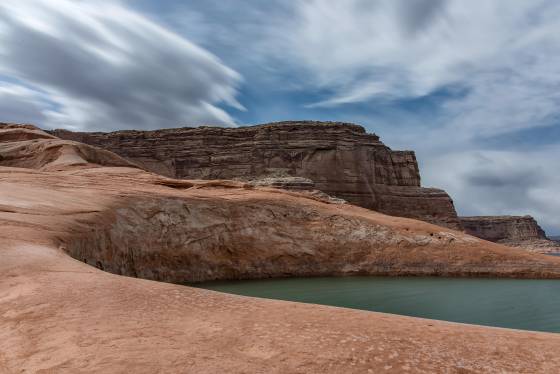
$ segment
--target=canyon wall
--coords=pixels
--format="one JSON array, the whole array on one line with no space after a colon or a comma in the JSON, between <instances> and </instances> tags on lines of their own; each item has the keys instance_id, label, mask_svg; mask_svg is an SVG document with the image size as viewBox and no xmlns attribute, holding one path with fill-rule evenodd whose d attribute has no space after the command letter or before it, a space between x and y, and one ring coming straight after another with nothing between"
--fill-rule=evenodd
<instances>
[{"instance_id":1,"label":"canyon wall","mask_svg":"<svg viewBox=\"0 0 560 374\"><path fill-rule=\"evenodd\" d=\"M525 216L484 216L460 217L461 224L467 233L486 240L503 244L514 247L519 247L538 252L555 252L560 251L560 244L547 238L544 231L532 216L527 215Z\"/></svg>"},{"instance_id":2,"label":"canyon wall","mask_svg":"<svg viewBox=\"0 0 560 374\"><path fill-rule=\"evenodd\" d=\"M274 178L299 177L311 180L315 188L333 196L357 205L391 215L414 218L456 229L461 228L452 200L444 190L421 187L419 170L414 151L394 151L382 143L377 135L367 133L363 127L350 123L304 121L300 122L282 122L248 127L232 128L207 127L168 129L149 131L120 131L108 133L81 133L64 130L54 130L49 133L63 139L73 140L106 149L116 153L146 169L165 176L187 179L234 179L250 181Z\"/></svg>"}]
</instances>

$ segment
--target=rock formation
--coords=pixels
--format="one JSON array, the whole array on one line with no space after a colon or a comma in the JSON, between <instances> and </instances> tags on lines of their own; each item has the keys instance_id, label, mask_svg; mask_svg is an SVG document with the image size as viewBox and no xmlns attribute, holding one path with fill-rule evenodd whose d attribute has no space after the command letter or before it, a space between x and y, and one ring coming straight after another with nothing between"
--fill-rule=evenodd
<instances>
[{"instance_id":1,"label":"rock formation","mask_svg":"<svg viewBox=\"0 0 560 374\"><path fill-rule=\"evenodd\" d=\"M311 180L317 190L357 205L391 215L418 219L456 229L461 229L452 200L442 189L420 187L419 168L413 151L393 151L382 143L377 135L366 133L363 127L349 123L303 121L299 122L283 122L240 128L224 128L208 127L167 129L151 131L120 131L109 133L79 133L56 129L50 133L64 139L73 140L103 148L118 154L146 169L168 177L190 179L235 179L247 181L279 177L299 177Z\"/></svg>"},{"instance_id":2,"label":"rock formation","mask_svg":"<svg viewBox=\"0 0 560 374\"><path fill-rule=\"evenodd\" d=\"M177 282L218 279L303 275L374 274L477 275L560 278L560 258L511 249L425 222L389 216L348 204L329 203L305 190L299 192L254 186L240 181L192 181L171 179L125 165L120 157L99 149L53 138L37 130L13 125L0 127L0 154L9 156L0 160L0 372L78 372L315 373L336 372L353 373L398 371L437 372L559 372L558 335L473 326L353 310L237 296L111 274L107 272Z\"/></svg>"},{"instance_id":3,"label":"rock formation","mask_svg":"<svg viewBox=\"0 0 560 374\"><path fill-rule=\"evenodd\" d=\"M0 123L0 166L13 166L43 170L58 170L71 167L94 167L107 165L137 167L121 157L111 152L76 142L62 140L46 133L32 125L24 125L5 123Z\"/></svg>"},{"instance_id":4,"label":"rock formation","mask_svg":"<svg viewBox=\"0 0 560 374\"><path fill-rule=\"evenodd\" d=\"M248 182L220 180L177 180L145 172L108 151L72 141L58 139L26 126L8 125L0 128L0 165L12 171L3 178L7 183L16 170L31 169L42 173L23 173L20 180L28 186L39 185L37 193L25 188L21 199L28 195L36 196L51 185L73 189L71 201L84 201L97 189L104 192L94 194L101 205L89 219L83 218L72 229L69 236L59 233L56 237L59 245L76 258L114 273L173 282L201 281L215 279L250 278L292 275L324 275L354 273L377 274L454 275L496 275L526 277L555 277L560 275L547 261L518 252L505 253L503 248L455 231L414 220L388 216L316 193L311 183L303 178L274 178ZM278 184L296 188L292 191L266 187ZM17 188L11 183L12 192L6 192L6 196L17 196ZM56 188L44 199L49 200L57 195ZM103 199L111 202L104 206Z\"/></svg>"},{"instance_id":5,"label":"rock formation","mask_svg":"<svg viewBox=\"0 0 560 374\"><path fill-rule=\"evenodd\" d=\"M555 252L560 252L560 243L549 239L533 217L527 215L525 216L484 216L460 217L461 223L468 234L490 241L510 246L523 248L531 251L544 253Z\"/></svg>"},{"instance_id":6,"label":"rock formation","mask_svg":"<svg viewBox=\"0 0 560 374\"><path fill-rule=\"evenodd\" d=\"M546 239L545 233L533 217L528 215L524 216L485 216L459 217L467 233L494 242L523 240L528 239Z\"/></svg>"}]
</instances>

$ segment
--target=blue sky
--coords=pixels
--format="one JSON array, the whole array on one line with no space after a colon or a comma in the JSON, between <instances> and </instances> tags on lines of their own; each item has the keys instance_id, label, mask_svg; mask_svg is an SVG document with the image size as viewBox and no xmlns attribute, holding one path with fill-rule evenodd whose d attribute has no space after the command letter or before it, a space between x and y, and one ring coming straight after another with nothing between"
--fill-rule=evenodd
<instances>
[{"instance_id":1,"label":"blue sky","mask_svg":"<svg viewBox=\"0 0 560 374\"><path fill-rule=\"evenodd\" d=\"M87 131L132 128L142 129L202 124L233 126L291 119L339 120L360 123L394 149L414 149L420 161L424 185L445 188L452 196L461 215L533 214L550 234L560 234L560 166L560 23L560 3L553 0L291 0L154 1L150 0L95 1L45 0L3 0L0 4L0 112L2 121L32 122L48 128L59 127Z\"/></svg>"}]
</instances>

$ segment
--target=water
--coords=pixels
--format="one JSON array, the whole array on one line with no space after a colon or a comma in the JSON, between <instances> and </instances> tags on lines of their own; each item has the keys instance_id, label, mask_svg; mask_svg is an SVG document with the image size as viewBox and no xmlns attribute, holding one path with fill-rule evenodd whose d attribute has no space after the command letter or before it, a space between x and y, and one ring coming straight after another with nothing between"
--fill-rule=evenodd
<instances>
[{"instance_id":1,"label":"water","mask_svg":"<svg viewBox=\"0 0 560 374\"><path fill-rule=\"evenodd\" d=\"M330 277L328 278L298 278L240 281L212 282L196 285L203 288L235 294L267 298L328 305L466 323L539 331L560 332L560 280L477 279L404 277L400 278L380 277Z\"/></svg>"}]
</instances>

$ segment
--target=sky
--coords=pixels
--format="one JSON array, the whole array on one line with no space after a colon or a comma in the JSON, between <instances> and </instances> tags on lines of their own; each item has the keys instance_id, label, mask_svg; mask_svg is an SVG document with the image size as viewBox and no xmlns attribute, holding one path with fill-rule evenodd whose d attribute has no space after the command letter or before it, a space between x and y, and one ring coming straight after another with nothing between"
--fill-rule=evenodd
<instances>
[{"instance_id":1,"label":"sky","mask_svg":"<svg viewBox=\"0 0 560 374\"><path fill-rule=\"evenodd\" d=\"M201 125L236 126L282 120L326 120L354 122L377 134L392 149L415 149L420 164L423 186L444 188L453 198L460 215L533 215L550 235L560 235L560 22L560 2L553 0L207 0L26 0L1 0L0 5L0 121L34 123L44 128L64 128L80 131L107 131L119 129L145 129Z\"/></svg>"}]
</instances>

